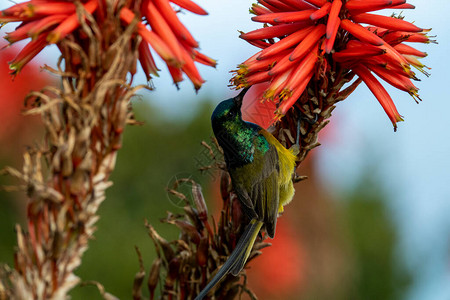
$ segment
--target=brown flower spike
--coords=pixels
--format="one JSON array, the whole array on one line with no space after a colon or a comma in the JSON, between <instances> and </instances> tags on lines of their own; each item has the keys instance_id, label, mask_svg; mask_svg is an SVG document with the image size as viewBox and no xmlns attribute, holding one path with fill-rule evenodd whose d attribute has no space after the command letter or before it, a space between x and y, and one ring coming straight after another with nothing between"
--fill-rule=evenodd
<instances>
[{"instance_id":1,"label":"brown flower spike","mask_svg":"<svg viewBox=\"0 0 450 300\"><path fill-rule=\"evenodd\" d=\"M231 81L237 89L265 82L269 83L262 100L274 101L277 105L274 121L286 115L306 90L311 81L324 80L324 85L318 92L327 92L325 86L332 83L339 73L351 72L347 79L355 75L366 84L379 101L395 128L396 123L403 120L389 95L375 75L391 85L410 94L415 100L419 100L418 89L411 80L418 80L411 66L428 76L425 66L418 59L428 55L404 43L425 43L436 42L428 38L428 29L424 29L404 20L401 15L383 16L372 12L387 9L414 9L413 5L408 4L405 0L274 0L258 0L258 4L254 4L250 12L255 15L252 21L264 23L264 27L247 33L242 33L240 37L262 49L240 65Z\"/></svg>"}]
</instances>

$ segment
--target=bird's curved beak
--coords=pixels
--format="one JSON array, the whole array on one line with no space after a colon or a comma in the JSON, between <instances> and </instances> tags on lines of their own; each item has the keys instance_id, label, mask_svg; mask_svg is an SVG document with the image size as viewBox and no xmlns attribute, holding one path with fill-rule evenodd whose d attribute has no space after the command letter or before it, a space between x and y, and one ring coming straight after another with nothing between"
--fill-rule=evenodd
<instances>
[{"instance_id":1,"label":"bird's curved beak","mask_svg":"<svg viewBox=\"0 0 450 300\"><path fill-rule=\"evenodd\" d=\"M249 89L249 87L245 88L238 94L238 95L233 98L234 101L238 107L240 109L242 105L243 101L243 99L246 93Z\"/></svg>"}]
</instances>

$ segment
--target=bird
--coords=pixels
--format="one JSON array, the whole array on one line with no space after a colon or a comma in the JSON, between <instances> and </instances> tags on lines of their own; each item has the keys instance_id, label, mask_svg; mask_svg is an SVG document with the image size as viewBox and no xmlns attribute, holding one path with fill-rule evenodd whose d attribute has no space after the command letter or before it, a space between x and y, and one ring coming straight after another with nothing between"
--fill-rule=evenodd
<instances>
[{"instance_id":1,"label":"bird","mask_svg":"<svg viewBox=\"0 0 450 300\"><path fill-rule=\"evenodd\" d=\"M211 116L212 128L215 136L223 151L227 170L230 176L233 188L241 205L241 209L250 221L246 226L234 250L213 278L194 300L202 300L214 286L229 273L237 276L243 268L251 252L254 243L261 230L265 230L268 236L274 238L277 218L284 209L283 207L291 201L295 192L293 182L297 157L300 148L297 135L297 143L287 149L270 133L258 125L242 119L241 109L244 96L249 88L245 88L235 97L225 100L218 104Z\"/></svg>"}]
</instances>

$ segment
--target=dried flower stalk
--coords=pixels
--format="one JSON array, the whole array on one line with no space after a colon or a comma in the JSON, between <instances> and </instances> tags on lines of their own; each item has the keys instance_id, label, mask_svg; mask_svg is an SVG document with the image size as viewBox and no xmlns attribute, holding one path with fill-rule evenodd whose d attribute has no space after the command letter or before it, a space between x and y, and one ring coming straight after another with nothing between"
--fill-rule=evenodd
<instances>
[{"instance_id":1,"label":"dried flower stalk","mask_svg":"<svg viewBox=\"0 0 450 300\"><path fill-rule=\"evenodd\" d=\"M107 2L108 8L105 17L109 22L102 23L115 26L113 30L100 27L92 17L81 10L84 17L80 17L84 37L78 36L76 40L64 39L58 45L62 54L58 64L58 70L46 69L61 76L62 81L61 88L47 87L41 91L31 93L28 98L32 107L26 114L40 114L46 132L44 145L36 149L30 149L24 155L24 164L22 172L7 166L3 171L20 179L29 198L27 213L27 233L20 225L16 226L18 245L15 255L15 269L7 271L4 279L5 293L13 299L68 299L68 293L80 280L73 272L81 263L81 259L96 228L97 211L105 196L105 190L113 184L108 179L115 165L117 150L121 148L122 132L127 122L132 121L129 100L139 87L132 88L126 77L137 61L139 40L133 35L137 21L124 29L120 24L111 4ZM71 64L73 57L80 58L80 65ZM89 22L88 26L84 21L85 17ZM60 66L64 62L64 72Z\"/></svg>"},{"instance_id":2,"label":"dried flower stalk","mask_svg":"<svg viewBox=\"0 0 450 300\"><path fill-rule=\"evenodd\" d=\"M199 184L190 179L178 179L173 186L168 188L168 192L185 203L183 214L173 214L169 212L162 222L177 226L180 231L180 239L170 242L161 237L151 225L145 222L150 236L155 244L157 256L150 268L147 283L150 299L155 299L155 290L159 283L162 294L160 299L193 299L209 281L228 257L237 243L241 233L248 221L241 211L239 201L232 190L230 178L226 171L221 171L221 194L223 202L223 207L218 221L209 218L206 204ZM255 294L246 286L246 279L245 270L237 276L227 276L213 292L212 299L233 299L239 295L246 294L252 299L257 299ZM142 260L140 260L141 269L136 275L133 290L133 299L138 300L143 299L141 291L143 286L145 274ZM261 249L270 245L261 236L256 242L248 261L250 261L261 254ZM178 187L184 184L191 184L191 197L178 191ZM223 161L214 161L214 167L223 167Z\"/></svg>"}]
</instances>

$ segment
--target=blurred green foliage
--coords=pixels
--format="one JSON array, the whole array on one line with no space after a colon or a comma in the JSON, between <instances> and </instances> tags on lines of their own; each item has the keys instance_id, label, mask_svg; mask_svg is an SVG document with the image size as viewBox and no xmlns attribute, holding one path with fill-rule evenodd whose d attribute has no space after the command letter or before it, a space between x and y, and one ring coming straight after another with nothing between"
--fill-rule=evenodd
<instances>
[{"instance_id":1,"label":"blurred green foliage","mask_svg":"<svg viewBox=\"0 0 450 300\"><path fill-rule=\"evenodd\" d=\"M107 291L122 299L130 299L134 275L139 269L138 261L134 246L141 248L147 272L155 256L154 247L144 227L144 218L148 220L166 240L174 240L178 233L174 226L159 223L159 220L166 215L166 211L181 212L181 208L171 202L165 189L176 175L183 176L192 175L194 179L203 185L206 199L209 198L207 189L210 176L200 174L198 170L199 164L206 165L210 162L205 150L200 144L202 140L208 141L212 133L210 127L210 116L213 106L205 100L191 120L174 120L164 117L147 103L139 101L133 104L137 119L145 122L142 126L128 126L124 134L123 147L119 152L116 168L111 178L114 184L107 192L107 198L99 210L100 219L97 224L98 230L83 258L83 263L76 273L85 281L93 280L102 283ZM395 228L388 213L380 184L375 182L368 175L354 190L347 192L346 201L341 202L345 226L348 233L355 262L355 273L354 284L349 294L355 300L401 299L403 291L411 281L410 276L405 272L395 254L396 238ZM11 265L15 243L14 224L20 220L18 206L13 204L17 195L0 192L0 261ZM102 299L94 286L77 286L71 294L73 299ZM0 178L0 185L11 179ZM8 164L3 161L2 166Z\"/></svg>"},{"instance_id":2,"label":"blurred green foliage","mask_svg":"<svg viewBox=\"0 0 450 300\"><path fill-rule=\"evenodd\" d=\"M356 184L355 188L347 192L343 206L344 218L349 235L355 268L354 280L350 299L378 300L389 300L404 299L407 288L412 282L412 276L405 268L401 259L396 251L397 235L396 229L388 210L385 201L389 199L384 193L382 184L376 181L373 175L374 169L366 168L360 182Z\"/></svg>"}]
</instances>

